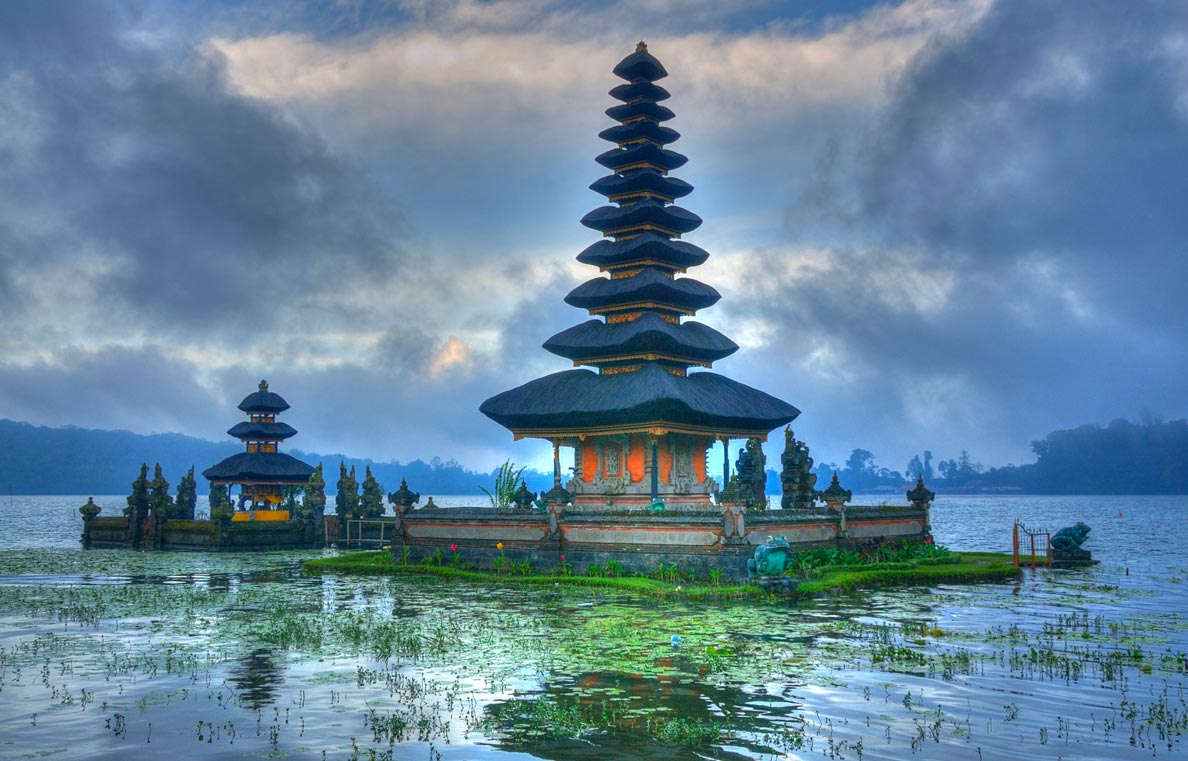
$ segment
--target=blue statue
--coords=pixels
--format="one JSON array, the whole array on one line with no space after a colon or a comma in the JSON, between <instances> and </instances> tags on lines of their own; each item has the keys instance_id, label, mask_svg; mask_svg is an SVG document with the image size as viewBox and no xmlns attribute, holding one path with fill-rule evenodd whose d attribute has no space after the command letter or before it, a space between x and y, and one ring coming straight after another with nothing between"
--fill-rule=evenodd
<instances>
[{"instance_id":1,"label":"blue statue","mask_svg":"<svg viewBox=\"0 0 1188 761\"><path fill-rule=\"evenodd\" d=\"M1082 522L1078 522L1074 525L1060 529L1051 539L1051 546L1057 550L1066 551L1079 549L1087 539L1091 530L1089 526Z\"/></svg>"},{"instance_id":2,"label":"blue statue","mask_svg":"<svg viewBox=\"0 0 1188 761\"><path fill-rule=\"evenodd\" d=\"M790 545L786 538L778 539L770 539L756 548L753 558L749 559L747 565L748 577L753 578L761 576L781 576L787 567L790 554Z\"/></svg>"}]
</instances>

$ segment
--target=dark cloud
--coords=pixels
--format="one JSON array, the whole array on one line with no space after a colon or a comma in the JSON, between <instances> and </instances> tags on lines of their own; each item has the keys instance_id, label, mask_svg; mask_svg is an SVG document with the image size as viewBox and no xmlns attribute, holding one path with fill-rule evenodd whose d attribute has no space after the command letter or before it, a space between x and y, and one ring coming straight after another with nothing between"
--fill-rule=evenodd
<instances>
[{"instance_id":1,"label":"dark cloud","mask_svg":"<svg viewBox=\"0 0 1188 761\"><path fill-rule=\"evenodd\" d=\"M1188 217L1181 208L1188 195L1188 50L1176 35L1188 19L1181 4L1085 2L1073 9L1061 4L999 2L961 36L935 39L916 57L893 88L890 106L862 145L842 161L830 152L791 213L792 221L830 217L846 246L832 250L824 267L799 270L784 281L786 296L775 309L785 345L828 344L859 378L853 388L809 391L827 406L847 397L869 410L880 404L896 413L863 434L857 416L842 410L836 427L853 431L853 447L881 441L900 452L960 437L971 450L1024 451L1028 439L1041 437L1049 428L1134 414L1148 406L1172 415L1188 413L1188 387L1168 380L1185 377L1188 316L1181 293L1188 278ZM939 415L932 431L905 400L937 388L950 388L958 398L927 398Z\"/></svg>"},{"instance_id":2,"label":"dark cloud","mask_svg":"<svg viewBox=\"0 0 1188 761\"><path fill-rule=\"evenodd\" d=\"M15 267L50 269L85 252L99 260L93 285L95 298L109 304L108 317L154 322L174 335L195 330L230 329L242 337L294 317L294 311L316 308L315 293L347 290L363 279L375 285L394 276L400 212L359 167L330 151L317 136L269 105L232 93L218 56L195 48L166 54L137 39L133 20L123 7L97 3L4 3L0 9L0 68L0 83L8 83L1 108L25 115L25 140L20 155L0 153L0 205L23 209L24 217L0 228L0 256L6 276Z\"/></svg>"},{"instance_id":3,"label":"dark cloud","mask_svg":"<svg viewBox=\"0 0 1188 761\"><path fill-rule=\"evenodd\" d=\"M197 382L197 369L192 363L169 357L157 345L133 348L110 347L96 350L75 346L60 349L52 362L44 361L21 366L0 365L0 409L7 418L52 426L75 425L82 427L119 428L144 433L182 431L218 440L233 422L230 415L239 398L228 404Z\"/></svg>"}]
</instances>

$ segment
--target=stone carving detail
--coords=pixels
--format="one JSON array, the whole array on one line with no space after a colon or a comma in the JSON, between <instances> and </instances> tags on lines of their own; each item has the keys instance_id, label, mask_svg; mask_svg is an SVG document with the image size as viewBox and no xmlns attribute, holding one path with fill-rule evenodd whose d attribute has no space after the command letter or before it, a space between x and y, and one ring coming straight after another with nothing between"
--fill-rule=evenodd
<instances>
[{"instance_id":1,"label":"stone carving detail","mask_svg":"<svg viewBox=\"0 0 1188 761\"><path fill-rule=\"evenodd\" d=\"M420 499L420 494L416 492L412 492L408 487L406 479L402 478L400 486L398 490L387 495L388 501L393 505L395 514L399 517L409 512L412 508Z\"/></svg>"},{"instance_id":2,"label":"stone carving detail","mask_svg":"<svg viewBox=\"0 0 1188 761\"><path fill-rule=\"evenodd\" d=\"M731 544L742 544L745 540L745 516L746 510L744 506L735 504L725 504L723 508L724 530L724 543Z\"/></svg>"},{"instance_id":3,"label":"stone carving detail","mask_svg":"<svg viewBox=\"0 0 1188 761\"><path fill-rule=\"evenodd\" d=\"M697 483L696 475L693 466L694 447L692 441L684 436L675 435L669 437L669 445L673 460L669 475L669 481L675 494L685 494L692 493Z\"/></svg>"},{"instance_id":4,"label":"stone carving detail","mask_svg":"<svg viewBox=\"0 0 1188 761\"><path fill-rule=\"evenodd\" d=\"M620 495L626 493L629 479L625 477L605 477L600 469L594 480L594 493L613 495Z\"/></svg>"},{"instance_id":5,"label":"stone carving detail","mask_svg":"<svg viewBox=\"0 0 1188 761\"><path fill-rule=\"evenodd\" d=\"M630 483L632 475L627 467L627 459L631 452L630 437L626 435L614 435L600 438L597 446L598 462L598 470L595 476L596 481L599 475L605 478L613 477L604 474L612 473L623 479L625 483Z\"/></svg>"},{"instance_id":6,"label":"stone carving detail","mask_svg":"<svg viewBox=\"0 0 1188 761\"><path fill-rule=\"evenodd\" d=\"M765 510L767 506L766 491L766 457L762 450L762 442L756 438L747 439L745 447L740 452L736 464L736 474L744 494L744 502L749 509L756 510Z\"/></svg>"},{"instance_id":7,"label":"stone carving detail","mask_svg":"<svg viewBox=\"0 0 1188 761\"><path fill-rule=\"evenodd\" d=\"M781 508L786 509L811 509L814 504L815 486L818 477L811 472L814 462L813 458L809 455L809 448L805 442L796 440L792 430L789 425L785 430L785 447L781 457L781 481L782 491Z\"/></svg>"},{"instance_id":8,"label":"stone carving detail","mask_svg":"<svg viewBox=\"0 0 1188 761\"><path fill-rule=\"evenodd\" d=\"M561 539L561 532L559 520L561 508L561 504L556 502L550 502L548 506L548 539L556 541Z\"/></svg>"},{"instance_id":9,"label":"stone carving detail","mask_svg":"<svg viewBox=\"0 0 1188 761\"><path fill-rule=\"evenodd\" d=\"M841 488L836 471L829 487L818 495L826 504L829 510L834 511L844 511L844 504L852 500L852 491Z\"/></svg>"},{"instance_id":10,"label":"stone carving detail","mask_svg":"<svg viewBox=\"0 0 1188 761\"><path fill-rule=\"evenodd\" d=\"M618 447L612 445L603 447L604 467L604 473L621 473L620 451Z\"/></svg>"},{"instance_id":11,"label":"stone carving detail","mask_svg":"<svg viewBox=\"0 0 1188 761\"><path fill-rule=\"evenodd\" d=\"M512 499L515 511L528 511L532 509L536 499L536 494L526 488L526 482L522 480L519 488Z\"/></svg>"}]
</instances>

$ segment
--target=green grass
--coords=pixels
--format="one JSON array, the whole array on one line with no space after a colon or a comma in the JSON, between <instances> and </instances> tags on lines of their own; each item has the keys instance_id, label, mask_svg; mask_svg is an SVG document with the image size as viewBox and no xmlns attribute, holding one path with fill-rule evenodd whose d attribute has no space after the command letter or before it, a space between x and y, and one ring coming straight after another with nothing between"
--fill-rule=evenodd
<instances>
[{"instance_id":1,"label":"green grass","mask_svg":"<svg viewBox=\"0 0 1188 761\"><path fill-rule=\"evenodd\" d=\"M1011 555L996 553L952 553L952 557L939 563L933 557L915 561L861 565L845 565L813 569L809 578L799 583L796 590L799 595L814 595L826 593L845 593L861 588L1003 581L1018 578L1022 571L1013 565Z\"/></svg>"},{"instance_id":2,"label":"green grass","mask_svg":"<svg viewBox=\"0 0 1188 761\"><path fill-rule=\"evenodd\" d=\"M301 568L305 574L336 573L374 575L432 576L466 581L525 586L560 586L610 589L656 597L678 596L688 599L765 599L769 594L754 584L720 585L686 583L677 586L672 582L641 576L611 577L537 574L511 575L446 566L420 563L400 564L387 550L355 553L306 561ZM796 596L845 593L861 588L1003 581L1019 577L1021 571L1012 565L1010 555L994 553L952 553L941 562L936 558L924 558L914 561L849 564L811 569L795 588Z\"/></svg>"},{"instance_id":3,"label":"green grass","mask_svg":"<svg viewBox=\"0 0 1188 761\"><path fill-rule=\"evenodd\" d=\"M421 563L399 564L387 550L346 554L329 558L321 558L305 562L302 566L303 574L315 574L329 572L354 574L432 576L463 580L523 586L562 586L611 589L658 597L679 596L688 599L758 599L766 596L765 592L751 585L716 585L676 584L642 576L615 577L535 574L527 575L512 575L465 569L442 565L428 565Z\"/></svg>"}]
</instances>

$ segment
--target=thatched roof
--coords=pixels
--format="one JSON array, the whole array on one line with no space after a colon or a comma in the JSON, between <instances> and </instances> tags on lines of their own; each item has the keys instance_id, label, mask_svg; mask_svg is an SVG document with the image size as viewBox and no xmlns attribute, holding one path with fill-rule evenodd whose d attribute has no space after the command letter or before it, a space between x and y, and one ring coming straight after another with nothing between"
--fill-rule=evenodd
<instances>
[{"instance_id":1,"label":"thatched roof","mask_svg":"<svg viewBox=\"0 0 1188 761\"><path fill-rule=\"evenodd\" d=\"M578 262L604 268L619 268L637 262L649 261L669 265L675 270L685 270L703 263L710 255L700 247L684 241L674 240L653 232L645 232L625 240L603 239L584 249L577 257Z\"/></svg>"},{"instance_id":2,"label":"thatched roof","mask_svg":"<svg viewBox=\"0 0 1188 761\"><path fill-rule=\"evenodd\" d=\"M492 397L482 404L480 410L499 424L525 435L575 435L582 432L627 427L644 431L655 428L702 429L735 436L762 435L795 419L800 413L795 407L756 389L710 372L691 373L686 377L675 376L657 364L646 364L638 371L609 375L599 375L589 370L579 369L552 374Z\"/></svg>"},{"instance_id":3,"label":"thatched roof","mask_svg":"<svg viewBox=\"0 0 1188 761\"><path fill-rule=\"evenodd\" d=\"M660 61L648 52L646 44L641 41L637 46L636 51L622 59L613 69L613 73L623 79L633 82L645 81L650 82L667 77L668 73Z\"/></svg>"},{"instance_id":4,"label":"thatched roof","mask_svg":"<svg viewBox=\"0 0 1188 761\"><path fill-rule=\"evenodd\" d=\"M615 279L595 278L576 287L564 298L565 302L573 306L590 310L597 310L624 304L643 302L653 302L694 311L708 307L720 300L721 296L715 289L693 278L667 278L657 269L648 267L632 277Z\"/></svg>"},{"instance_id":5,"label":"thatched roof","mask_svg":"<svg viewBox=\"0 0 1188 761\"><path fill-rule=\"evenodd\" d=\"M673 199L685 196L692 192L693 186L684 180L664 175L653 169L643 168L624 175L612 174L601 178L590 185L590 189L607 197L648 191Z\"/></svg>"},{"instance_id":6,"label":"thatched roof","mask_svg":"<svg viewBox=\"0 0 1188 761\"><path fill-rule=\"evenodd\" d=\"M314 472L314 468L288 454L251 452L236 454L203 471L203 476L210 481L236 481L245 480L295 484L305 483Z\"/></svg>"},{"instance_id":7,"label":"thatched roof","mask_svg":"<svg viewBox=\"0 0 1188 761\"><path fill-rule=\"evenodd\" d=\"M685 234L697 228L703 223L699 216L680 207L667 205L663 202L648 197L634 203L624 206L604 206L593 210L585 215L580 221L585 226L606 234L612 231L643 225L653 225L675 234Z\"/></svg>"},{"instance_id":8,"label":"thatched roof","mask_svg":"<svg viewBox=\"0 0 1188 761\"><path fill-rule=\"evenodd\" d=\"M262 440L283 440L296 435L297 430L288 424L281 422L266 423L245 421L237 424L226 432L231 436L243 440L257 441Z\"/></svg>"},{"instance_id":9,"label":"thatched roof","mask_svg":"<svg viewBox=\"0 0 1188 761\"><path fill-rule=\"evenodd\" d=\"M698 322L670 323L655 313L645 313L634 321L609 324L597 319L585 322L554 335L544 343L544 348L552 353L574 360L580 360L618 355L655 353L674 356L690 360L689 364L715 361L736 352L739 346L716 330Z\"/></svg>"}]
</instances>

